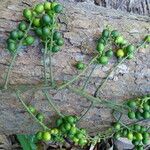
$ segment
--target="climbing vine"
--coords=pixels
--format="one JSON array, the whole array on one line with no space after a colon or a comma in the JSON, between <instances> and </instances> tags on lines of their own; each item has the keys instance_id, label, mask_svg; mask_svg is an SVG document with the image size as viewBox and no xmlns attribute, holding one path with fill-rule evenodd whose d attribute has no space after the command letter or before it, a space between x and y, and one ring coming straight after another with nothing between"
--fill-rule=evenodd
<instances>
[{"instance_id":1,"label":"climbing vine","mask_svg":"<svg viewBox=\"0 0 150 150\"><path fill-rule=\"evenodd\" d=\"M11 32L7 41L7 49L10 53L12 58L5 78L4 89L12 88L9 84L9 78L13 68L17 57L23 46L30 46L35 43L35 38L39 39L43 47L41 50L44 69L44 74L43 76L44 80L40 86L27 87L26 90L40 90L42 91L50 106L56 113L59 117L55 121L55 125L51 127L45 124L45 116L37 110L34 106L28 105L23 101L21 89L17 88L13 89L14 92L17 98L22 104L31 117L44 129L36 133L36 138L41 141L52 141L60 143L67 142L77 146L83 147L90 144L94 145L102 140L105 140L109 138L117 139L120 137L125 137L131 140L137 150L142 150L143 148L148 142L150 138L149 127L139 125L138 122L150 119L150 96L148 95L133 100L129 100L122 104L117 104L112 101L104 100L99 96L99 93L105 85L111 74L115 72L119 65L135 57L138 50L142 47L144 47L150 43L150 35L147 35L138 45L134 45L127 41L125 39L117 30L111 29L108 25L103 31L97 42L95 53L87 65L81 61L77 62L75 66L79 71L79 74L75 76L70 80L57 85L53 75L53 68L51 61L52 57L55 53L60 52L61 48L64 44L64 40L62 35L59 31L59 24L57 20L58 15L62 13L63 9L62 5L56 2L47 2L38 4L32 8L27 8L23 10L23 15L25 20L19 23L18 27ZM87 113L91 108L98 104L112 109L115 122L106 131L98 133L94 137L87 133L85 129L78 127L78 123ZM69 115L65 115L54 105L52 96L47 90L52 89L58 91L66 88L77 95L79 95L91 101L91 105L79 116ZM106 66L114 55L118 62L112 67L105 78L98 85L94 93L90 94L86 92L86 88L96 67L99 65ZM84 74L91 64L95 65L81 87L76 87L71 84L79 79ZM130 120L134 120L129 124L125 124L122 120L122 116L127 116ZM49 58L49 62L47 65L46 59Z\"/></svg>"}]
</instances>

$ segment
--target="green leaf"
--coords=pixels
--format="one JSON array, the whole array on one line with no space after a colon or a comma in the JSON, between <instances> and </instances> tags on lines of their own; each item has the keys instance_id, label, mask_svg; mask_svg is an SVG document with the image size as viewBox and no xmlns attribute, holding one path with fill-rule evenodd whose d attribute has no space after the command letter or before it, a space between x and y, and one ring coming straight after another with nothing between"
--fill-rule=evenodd
<instances>
[{"instance_id":1,"label":"green leaf","mask_svg":"<svg viewBox=\"0 0 150 150\"><path fill-rule=\"evenodd\" d=\"M27 135L23 134L19 134L18 133L17 138L19 141L23 149L24 150L37 150L37 147L35 143L37 142L37 141L34 135Z\"/></svg>"}]
</instances>

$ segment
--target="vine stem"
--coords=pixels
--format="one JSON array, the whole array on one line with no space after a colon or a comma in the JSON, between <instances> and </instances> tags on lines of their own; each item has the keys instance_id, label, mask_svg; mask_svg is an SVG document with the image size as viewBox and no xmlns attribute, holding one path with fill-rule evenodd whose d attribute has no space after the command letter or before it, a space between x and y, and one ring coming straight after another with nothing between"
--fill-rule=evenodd
<instances>
[{"instance_id":1,"label":"vine stem","mask_svg":"<svg viewBox=\"0 0 150 150\"><path fill-rule=\"evenodd\" d=\"M54 16L52 16L52 28L50 40L50 45L49 58L50 72L50 80L52 87L54 83L53 75L52 62L52 51L53 41L54 27Z\"/></svg>"},{"instance_id":2,"label":"vine stem","mask_svg":"<svg viewBox=\"0 0 150 150\"><path fill-rule=\"evenodd\" d=\"M98 55L96 55L89 63L81 73L71 79L71 80L64 84L57 88L59 89L56 90L60 90L68 86L75 81L82 75L84 74L84 73L93 62L97 59Z\"/></svg>"},{"instance_id":3,"label":"vine stem","mask_svg":"<svg viewBox=\"0 0 150 150\"><path fill-rule=\"evenodd\" d=\"M44 55L43 57L44 61L44 80L45 78L44 82L45 80L45 85L47 85L47 81L46 70L46 61L47 47L48 41L45 42Z\"/></svg>"},{"instance_id":4,"label":"vine stem","mask_svg":"<svg viewBox=\"0 0 150 150\"><path fill-rule=\"evenodd\" d=\"M43 92L48 101L50 105L55 111L59 116L63 117L64 116L54 104L53 105L52 99L49 94L45 91L43 89Z\"/></svg>"},{"instance_id":5,"label":"vine stem","mask_svg":"<svg viewBox=\"0 0 150 150\"><path fill-rule=\"evenodd\" d=\"M94 71L97 65L98 64L95 64L89 75L86 80L83 86L82 90L84 90L86 87Z\"/></svg>"},{"instance_id":6,"label":"vine stem","mask_svg":"<svg viewBox=\"0 0 150 150\"><path fill-rule=\"evenodd\" d=\"M15 92L17 99L18 97L18 99L22 104L27 111L37 123L38 123L42 126L44 130L50 130L46 125L38 120L35 116L29 109L27 105L25 104L20 95L19 91L17 91Z\"/></svg>"},{"instance_id":7,"label":"vine stem","mask_svg":"<svg viewBox=\"0 0 150 150\"><path fill-rule=\"evenodd\" d=\"M4 89L7 89L7 87L9 79L11 72L12 69L16 59L18 52L18 51L20 48L22 44L22 43L30 29L32 24L32 20L31 20L29 25L24 35L24 36L20 41L18 45L18 48L16 50L15 54L14 54L9 67L8 69L8 73L7 71L4 87Z\"/></svg>"}]
</instances>

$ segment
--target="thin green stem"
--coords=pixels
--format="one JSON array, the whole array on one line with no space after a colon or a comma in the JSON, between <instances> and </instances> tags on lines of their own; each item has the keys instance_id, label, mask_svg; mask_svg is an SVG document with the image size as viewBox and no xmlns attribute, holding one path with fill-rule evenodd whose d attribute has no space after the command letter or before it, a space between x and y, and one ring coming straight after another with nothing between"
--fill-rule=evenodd
<instances>
[{"instance_id":1,"label":"thin green stem","mask_svg":"<svg viewBox=\"0 0 150 150\"><path fill-rule=\"evenodd\" d=\"M50 73L50 78L51 86L53 86L54 82L53 74L52 63L52 52L53 40L54 28L55 30L54 25L54 16L52 16L52 28L50 40L50 44L49 57Z\"/></svg>"},{"instance_id":2,"label":"thin green stem","mask_svg":"<svg viewBox=\"0 0 150 150\"><path fill-rule=\"evenodd\" d=\"M83 75L90 65L96 60L98 56L95 56L89 63L81 73L71 79L71 80L64 84L59 87L58 90L60 90L68 86L75 81L82 75Z\"/></svg>"},{"instance_id":3,"label":"thin green stem","mask_svg":"<svg viewBox=\"0 0 150 150\"><path fill-rule=\"evenodd\" d=\"M32 23L32 20L31 20L29 25L23 37L20 41L18 45L18 48L17 48L15 53L14 54L9 67L8 69L8 73L7 71L4 87L4 89L7 89L7 87L10 75L14 64L18 53L18 51L22 45L22 43L24 40L31 27Z\"/></svg>"},{"instance_id":4,"label":"thin green stem","mask_svg":"<svg viewBox=\"0 0 150 150\"><path fill-rule=\"evenodd\" d=\"M44 60L44 80L45 78L44 82L45 80L45 85L47 85L47 78L46 71L47 73L46 69L47 71L46 67L47 69L46 65L47 67L46 62L46 58L47 50L47 46L48 42L46 40L45 44L44 53L43 60L44 58L43 62Z\"/></svg>"},{"instance_id":5,"label":"thin green stem","mask_svg":"<svg viewBox=\"0 0 150 150\"><path fill-rule=\"evenodd\" d=\"M95 64L89 75L86 80L83 86L82 90L84 90L86 87L94 71L97 65L98 64Z\"/></svg>"},{"instance_id":6,"label":"thin green stem","mask_svg":"<svg viewBox=\"0 0 150 150\"><path fill-rule=\"evenodd\" d=\"M14 92L16 93L16 96L18 99L22 104L27 111L37 123L38 123L42 126L44 130L50 130L46 125L38 120L35 116L29 109L27 105L25 104L20 95L19 91Z\"/></svg>"},{"instance_id":7,"label":"thin green stem","mask_svg":"<svg viewBox=\"0 0 150 150\"><path fill-rule=\"evenodd\" d=\"M48 101L50 105L55 111L59 116L63 117L63 115L55 105L53 104L52 99L49 94L45 91L43 89L43 92Z\"/></svg>"}]
</instances>

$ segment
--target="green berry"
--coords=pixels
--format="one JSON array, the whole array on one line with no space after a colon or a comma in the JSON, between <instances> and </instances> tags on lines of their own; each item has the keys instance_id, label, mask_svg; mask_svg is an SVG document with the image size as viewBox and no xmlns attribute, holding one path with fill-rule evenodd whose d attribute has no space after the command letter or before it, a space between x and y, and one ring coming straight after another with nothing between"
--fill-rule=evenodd
<instances>
[{"instance_id":1,"label":"green berry","mask_svg":"<svg viewBox=\"0 0 150 150\"><path fill-rule=\"evenodd\" d=\"M33 25L36 27L40 27L41 23L40 22L40 18L34 18L33 21Z\"/></svg>"},{"instance_id":2,"label":"green berry","mask_svg":"<svg viewBox=\"0 0 150 150\"><path fill-rule=\"evenodd\" d=\"M10 38L14 40L17 40L18 38L18 34L17 30L15 30L10 33Z\"/></svg>"},{"instance_id":3,"label":"green berry","mask_svg":"<svg viewBox=\"0 0 150 150\"><path fill-rule=\"evenodd\" d=\"M64 119L57 119L56 121L56 125L58 128L61 124L62 126L63 120Z\"/></svg>"},{"instance_id":4,"label":"green berry","mask_svg":"<svg viewBox=\"0 0 150 150\"><path fill-rule=\"evenodd\" d=\"M118 51L117 49L116 56L119 58L121 58L125 56L125 54L123 50L124 49L119 49Z\"/></svg>"},{"instance_id":5,"label":"green berry","mask_svg":"<svg viewBox=\"0 0 150 150\"><path fill-rule=\"evenodd\" d=\"M109 51L106 51L105 55L108 57L112 57L113 55L113 51L111 50L107 50Z\"/></svg>"},{"instance_id":6,"label":"green berry","mask_svg":"<svg viewBox=\"0 0 150 150\"><path fill-rule=\"evenodd\" d=\"M78 144L81 146L83 146L87 144L87 140L83 138L81 138L80 140L79 138Z\"/></svg>"},{"instance_id":7,"label":"green berry","mask_svg":"<svg viewBox=\"0 0 150 150\"><path fill-rule=\"evenodd\" d=\"M44 3L44 7L45 11L51 10L51 3L47 1Z\"/></svg>"},{"instance_id":8,"label":"green berry","mask_svg":"<svg viewBox=\"0 0 150 150\"><path fill-rule=\"evenodd\" d=\"M30 36L27 36L25 40L26 45L32 45L33 44L35 40L34 37Z\"/></svg>"},{"instance_id":9,"label":"green berry","mask_svg":"<svg viewBox=\"0 0 150 150\"><path fill-rule=\"evenodd\" d=\"M43 4L38 4L37 6L36 4L34 11L38 14L40 14L44 12L44 8Z\"/></svg>"},{"instance_id":10,"label":"green berry","mask_svg":"<svg viewBox=\"0 0 150 150\"><path fill-rule=\"evenodd\" d=\"M126 48L127 53L133 53L135 49L136 48L132 45L128 45Z\"/></svg>"},{"instance_id":11,"label":"green berry","mask_svg":"<svg viewBox=\"0 0 150 150\"><path fill-rule=\"evenodd\" d=\"M32 18L32 11L29 9L24 9L23 14L24 17L29 20Z\"/></svg>"},{"instance_id":12,"label":"green berry","mask_svg":"<svg viewBox=\"0 0 150 150\"><path fill-rule=\"evenodd\" d=\"M130 140L133 140L133 133L132 132L128 132L127 134L127 138Z\"/></svg>"},{"instance_id":13,"label":"green berry","mask_svg":"<svg viewBox=\"0 0 150 150\"><path fill-rule=\"evenodd\" d=\"M52 20L50 16L46 14L42 16L42 20L43 24L47 25L51 24Z\"/></svg>"},{"instance_id":14,"label":"green berry","mask_svg":"<svg viewBox=\"0 0 150 150\"><path fill-rule=\"evenodd\" d=\"M114 38L118 37L119 36L119 32L116 30L114 30L111 32L111 36Z\"/></svg>"},{"instance_id":15,"label":"green berry","mask_svg":"<svg viewBox=\"0 0 150 150\"><path fill-rule=\"evenodd\" d=\"M18 32L18 39L22 39L24 35L24 31L23 33L20 29Z\"/></svg>"},{"instance_id":16,"label":"green berry","mask_svg":"<svg viewBox=\"0 0 150 150\"><path fill-rule=\"evenodd\" d=\"M102 33L102 36L108 38L110 33L108 29L104 29Z\"/></svg>"},{"instance_id":17,"label":"green berry","mask_svg":"<svg viewBox=\"0 0 150 150\"><path fill-rule=\"evenodd\" d=\"M117 141L120 137L120 132L119 134L118 132L114 134L114 137Z\"/></svg>"},{"instance_id":18,"label":"green berry","mask_svg":"<svg viewBox=\"0 0 150 150\"><path fill-rule=\"evenodd\" d=\"M71 129L71 125L69 123L65 123L67 124L64 124L64 128L68 131Z\"/></svg>"},{"instance_id":19,"label":"green berry","mask_svg":"<svg viewBox=\"0 0 150 150\"><path fill-rule=\"evenodd\" d=\"M127 105L131 108L133 109L137 107L135 106L137 106L135 101L131 100L129 101L128 101Z\"/></svg>"},{"instance_id":20,"label":"green berry","mask_svg":"<svg viewBox=\"0 0 150 150\"><path fill-rule=\"evenodd\" d=\"M121 128L121 124L117 122L118 123L116 123L113 125L115 129L116 130L120 130Z\"/></svg>"},{"instance_id":21,"label":"green berry","mask_svg":"<svg viewBox=\"0 0 150 150\"><path fill-rule=\"evenodd\" d=\"M77 128L75 127L71 127L70 131L70 135L71 133L72 135L76 134L77 130Z\"/></svg>"},{"instance_id":22,"label":"green berry","mask_svg":"<svg viewBox=\"0 0 150 150\"><path fill-rule=\"evenodd\" d=\"M125 39L121 36L118 36L115 41L115 43L120 44L122 44L124 40Z\"/></svg>"},{"instance_id":23,"label":"green berry","mask_svg":"<svg viewBox=\"0 0 150 150\"><path fill-rule=\"evenodd\" d=\"M25 22L21 22L18 26L19 30L24 31L27 29L27 26Z\"/></svg>"},{"instance_id":24,"label":"green berry","mask_svg":"<svg viewBox=\"0 0 150 150\"><path fill-rule=\"evenodd\" d=\"M43 135L41 131L39 131L38 133L37 131L36 137L38 140L42 140L42 137Z\"/></svg>"},{"instance_id":25,"label":"green berry","mask_svg":"<svg viewBox=\"0 0 150 150\"><path fill-rule=\"evenodd\" d=\"M76 63L76 68L79 70L83 70L85 68L85 64L80 61Z\"/></svg>"},{"instance_id":26,"label":"green berry","mask_svg":"<svg viewBox=\"0 0 150 150\"><path fill-rule=\"evenodd\" d=\"M59 47L60 46L64 45L64 40L61 38L57 40L56 43Z\"/></svg>"},{"instance_id":27,"label":"green berry","mask_svg":"<svg viewBox=\"0 0 150 150\"><path fill-rule=\"evenodd\" d=\"M36 116L37 119L41 122L43 122L44 118L45 117L41 114L39 112Z\"/></svg>"},{"instance_id":28,"label":"green berry","mask_svg":"<svg viewBox=\"0 0 150 150\"><path fill-rule=\"evenodd\" d=\"M57 31L55 31L53 35L53 39L56 40L60 39L61 37L61 33Z\"/></svg>"},{"instance_id":29,"label":"green berry","mask_svg":"<svg viewBox=\"0 0 150 150\"><path fill-rule=\"evenodd\" d=\"M46 37L50 35L50 28L45 26L42 30L43 36L45 36Z\"/></svg>"},{"instance_id":30,"label":"green berry","mask_svg":"<svg viewBox=\"0 0 150 150\"><path fill-rule=\"evenodd\" d=\"M143 138L142 134L140 133L135 133L135 135L134 136L137 141L141 141Z\"/></svg>"},{"instance_id":31,"label":"green berry","mask_svg":"<svg viewBox=\"0 0 150 150\"><path fill-rule=\"evenodd\" d=\"M143 114L139 111L135 111L137 112L135 113L136 119L138 119L139 120L143 118L142 115Z\"/></svg>"},{"instance_id":32,"label":"green berry","mask_svg":"<svg viewBox=\"0 0 150 150\"><path fill-rule=\"evenodd\" d=\"M34 114L36 111L36 110L33 106L29 105L28 108L30 111L30 112Z\"/></svg>"},{"instance_id":33,"label":"green berry","mask_svg":"<svg viewBox=\"0 0 150 150\"><path fill-rule=\"evenodd\" d=\"M139 132L141 130L141 126L137 124L134 125L134 130Z\"/></svg>"},{"instance_id":34,"label":"green berry","mask_svg":"<svg viewBox=\"0 0 150 150\"><path fill-rule=\"evenodd\" d=\"M144 103L143 106L144 111L149 111L150 109L150 105L149 107L148 103Z\"/></svg>"},{"instance_id":35,"label":"green berry","mask_svg":"<svg viewBox=\"0 0 150 150\"><path fill-rule=\"evenodd\" d=\"M46 141L50 141L51 139L51 134L47 131L45 132L43 132L42 139L42 140Z\"/></svg>"},{"instance_id":36,"label":"green berry","mask_svg":"<svg viewBox=\"0 0 150 150\"><path fill-rule=\"evenodd\" d=\"M11 52L15 52L16 48L17 48L16 43L11 42L7 44L7 49Z\"/></svg>"},{"instance_id":37,"label":"green berry","mask_svg":"<svg viewBox=\"0 0 150 150\"><path fill-rule=\"evenodd\" d=\"M98 43L97 47L97 51L100 52L102 52L103 51L105 47L104 44L100 43Z\"/></svg>"},{"instance_id":38,"label":"green berry","mask_svg":"<svg viewBox=\"0 0 150 150\"><path fill-rule=\"evenodd\" d=\"M108 57L104 56L100 56L100 58L99 56L97 60L100 64L104 65L108 64Z\"/></svg>"},{"instance_id":39,"label":"green berry","mask_svg":"<svg viewBox=\"0 0 150 150\"><path fill-rule=\"evenodd\" d=\"M43 35L42 28L37 28L36 27L35 32L38 36L42 36Z\"/></svg>"},{"instance_id":40,"label":"green berry","mask_svg":"<svg viewBox=\"0 0 150 150\"><path fill-rule=\"evenodd\" d=\"M59 51L60 51L60 47L55 45L52 47L52 52L55 53Z\"/></svg>"},{"instance_id":41,"label":"green berry","mask_svg":"<svg viewBox=\"0 0 150 150\"><path fill-rule=\"evenodd\" d=\"M75 123L75 118L72 116L68 116L67 119L67 121L71 124Z\"/></svg>"},{"instance_id":42,"label":"green berry","mask_svg":"<svg viewBox=\"0 0 150 150\"><path fill-rule=\"evenodd\" d=\"M130 55L129 53L127 59L131 59L134 58L134 53L130 53Z\"/></svg>"},{"instance_id":43,"label":"green berry","mask_svg":"<svg viewBox=\"0 0 150 150\"><path fill-rule=\"evenodd\" d=\"M53 9L55 13L61 13L63 9L63 6L59 4L58 4L53 8L55 9Z\"/></svg>"},{"instance_id":44,"label":"green berry","mask_svg":"<svg viewBox=\"0 0 150 150\"><path fill-rule=\"evenodd\" d=\"M129 119L135 119L135 112L131 111L129 111L128 114Z\"/></svg>"},{"instance_id":45,"label":"green berry","mask_svg":"<svg viewBox=\"0 0 150 150\"><path fill-rule=\"evenodd\" d=\"M144 111L142 114L143 118L145 119L149 119L150 117L150 112L148 111Z\"/></svg>"}]
</instances>

